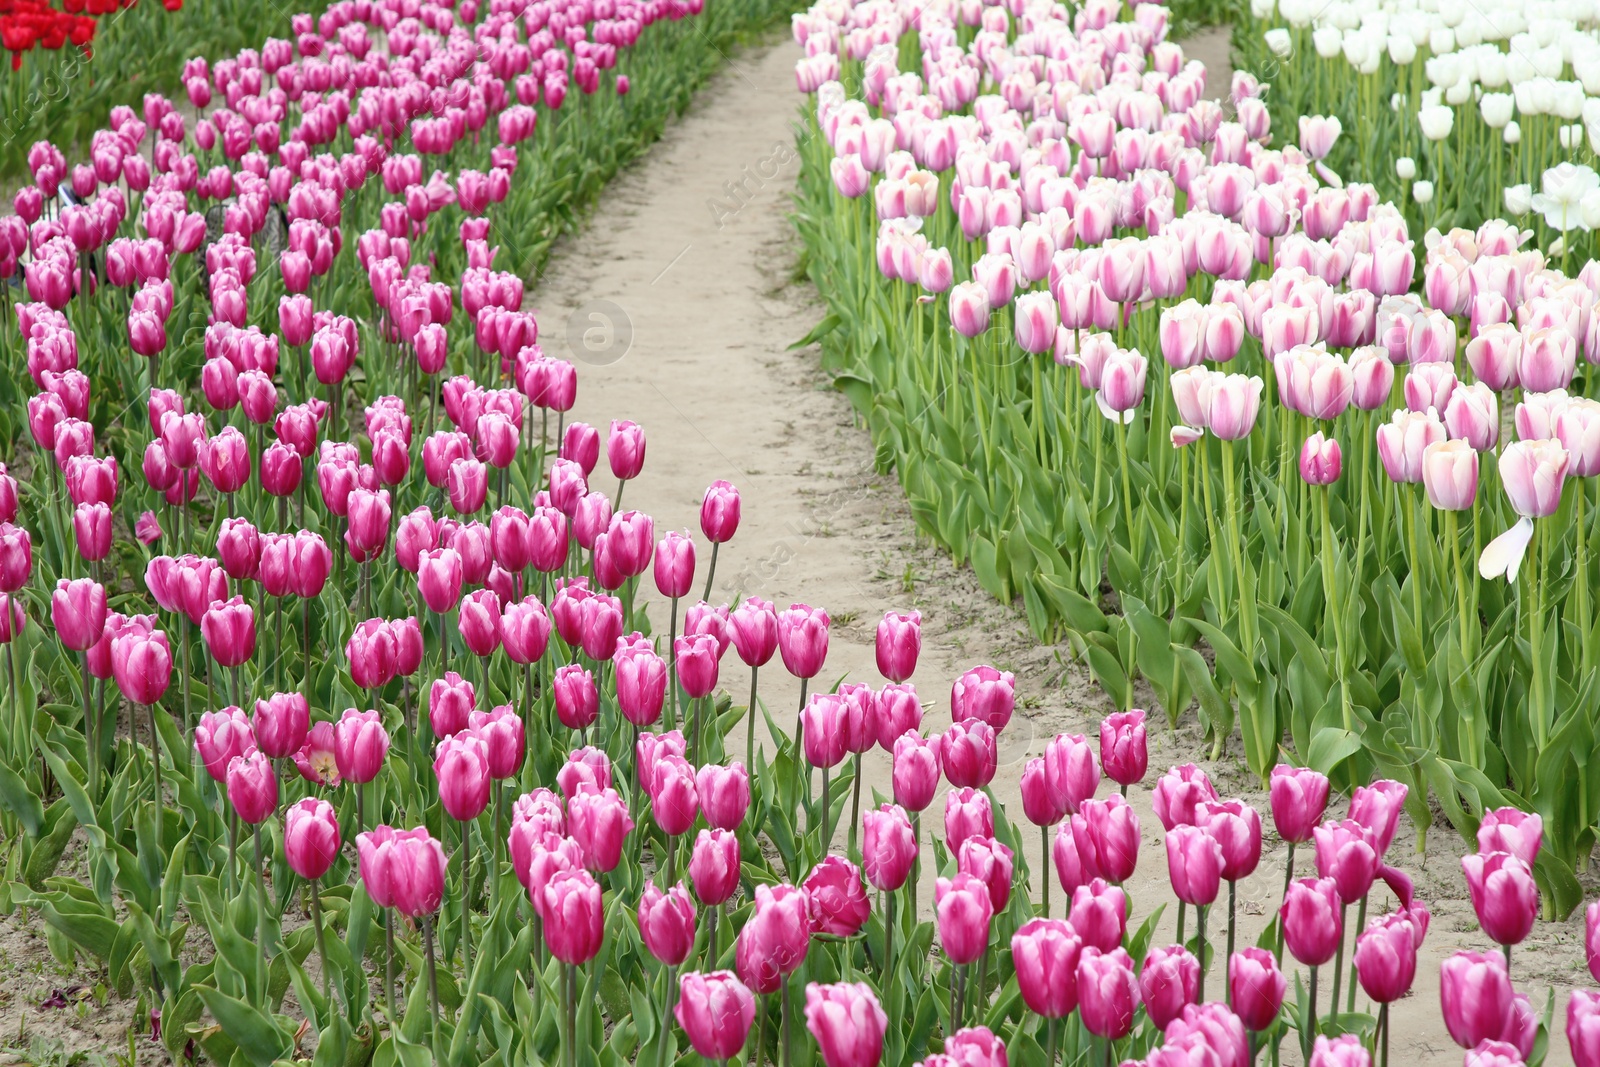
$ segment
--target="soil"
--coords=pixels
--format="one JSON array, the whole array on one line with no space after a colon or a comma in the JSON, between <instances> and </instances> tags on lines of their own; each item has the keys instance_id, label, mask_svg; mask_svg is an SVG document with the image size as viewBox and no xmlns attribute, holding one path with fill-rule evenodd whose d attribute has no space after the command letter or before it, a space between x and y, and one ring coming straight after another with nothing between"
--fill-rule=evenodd
<instances>
[{"instance_id":1,"label":"soil","mask_svg":"<svg viewBox=\"0 0 1600 1067\"><path fill-rule=\"evenodd\" d=\"M995 602L939 548L918 536L895 478L874 472L871 437L821 370L816 348L792 348L824 314L816 293L800 276L799 247L787 216L798 163L791 141L801 99L793 88L797 47L786 40L736 54L645 161L617 179L592 223L562 243L530 296L547 353L578 362L581 383L574 417L604 429L612 418L638 421L650 440L644 475L626 488L626 504L654 515L657 529L695 528L703 489L715 478L731 480L743 494L743 523L718 562L710 600L732 603L748 595L825 606L833 620L823 680L879 681L872 652L875 626L885 609L922 611L924 648L915 677L932 731L948 723L948 687L967 667L986 662L1017 674L1018 713L1001 737L1000 765L991 793L1019 815L1018 782L1024 763L1060 731L1093 735L1111 705L1064 646L1034 640L1019 609ZM40 922L0 919L0 1045L18 1062L65 1063L70 1052L91 1051L125 1062L134 1005L124 1001L40 1009L53 990L96 983L86 969L61 968L49 954ZM1393 1063L1455 1065L1463 1058L1445 1031L1438 1007L1438 962L1458 949L1491 950L1477 926L1460 872L1464 843L1442 822L1429 833L1426 858L1414 854L1415 829L1404 823L1388 859L1411 873L1434 916L1412 996L1393 1006ZM1557 996L1550 1064L1570 1064L1562 1031L1567 989L1586 983L1581 913L1563 923L1541 923L1515 955L1514 978L1542 1014L1549 989ZM1265 793L1231 753L1214 763L1191 715L1174 730L1152 721L1150 785L1169 764L1198 760L1225 796L1241 796L1266 812ZM1128 884L1133 924L1165 904L1156 944L1174 939L1175 916L1159 826L1143 785L1130 793L1145 836L1139 871ZM1259 870L1239 885L1240 944L1253 944L1280 899L1286 851L1272 836L1268 818L1268 845ZM792 728L799 686L775 665L760 677L760 697L778 723ZM1208 31L1185 45L1211 69L1210 94L1227 95L1227 31ZM743 704L750 676L731 654L722 663L722 686ZM888 794L890 761L877 750L865 757L866 786ZM1220 943L1207 985L1216 994L1225 982ZM1027 867L1041 871L1037 832L1028 831ZM138 1039L139 1062L159 1062L157 1047ZM667 629L664 604L650 609L657 633ZM1373 895L1377 913L1394 905L1380 890ZM937 827L942 796L923 824ZM1298 1052L1285 1046L1283 1063L1300 1063ZM1324 967L1323 1004L1332 980ZM1053 913L1065 914L1056 888Z\"/></svg>"}]
</instances>

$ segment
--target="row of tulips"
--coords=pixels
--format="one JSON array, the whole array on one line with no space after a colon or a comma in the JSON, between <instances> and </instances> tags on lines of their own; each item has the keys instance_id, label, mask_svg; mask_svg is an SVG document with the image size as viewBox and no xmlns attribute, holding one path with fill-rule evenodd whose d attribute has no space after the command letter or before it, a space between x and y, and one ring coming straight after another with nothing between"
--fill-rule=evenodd
<instances>
[{"instance_id":1,"label":"row of tulips","mask_svg":"<svg viewBox=\"0 0 1600 1067\"><path fill-rule=\"evenodd\" d=\"M193 116L158 95L114 112L81 164L50 143L35 144L2 243L29 296L0 335L0 420L23 444L0 470L0 635L8 675L0 733L0 807L9 838L6 905L43 917L58 955L92 958L172 1056L261 1063L290 1055L307 1033L320 1061L417 1058L479 1063L505 1041L478 995L492 986L502 1013L519 1012L509 959L532 960L508 881L504 779L556 782L566 720L587 734L620 687L662 704L666 669L654 652L611 665L623 624L649 630L632 592L656 552L651 520L588 488L603 438L565 415L575 400L574 367L541 355L520 280L607 176L651 140L737 34L770 19L766 4L706 10L680 3L435 5L354 3L293 19L297 37L182 70ZM397 926L384 890L351 889L361 834L391 821L443 840L457 829L455 887L438 930L450 961L439 975ZM619 423L605 443L618 483L637 476L645 459L642 430ZM413 993L374 1005L363 959L387 932L385 960ZM724 541L738 525L738 493L720 484L707 495L705 530ZM519 235L511 270L495 271L490 221ZM79 878L54 877L71 841L84 842ZM552 1026L521 1054L547 1063L558 1031ZM204 930L210 949L197 960L180 947L190 926ZM674 576L693 579L693 547L679 536ZM438 1038L441 1001L471 1011ZM518 982L544 1005L559 1004L530 970ZM693 633L680 660L704 663L708 638ZM493 774L493 821L475 798ZM285 922L304 890L311 922ZM427 440L413 436L411 412L426 408ZM696 724L725 711L701 699Z\"/></svg>"},{"instance_id":2,"label":"row of tulips","mask_svg":"<svg viewBox=\"0 0 1600 1067\"><path fill-rule=\"evenodd\" d=\"M1425 830L1433 797L1469 840L1484 812L1509 805L1542 814L1551 841L1536 870L1552 913L1568 914L1582 898L1575 874L1600 816L1600 793L1581 768L1594 748L1595 630L1590 479L1600 468L1595 401L1583 396L1600 349L1593 310L1600 266L1570 277L1524 246L1531 234L1499 219L1413 242L1405 217L1367 184L1341 185L1321 162L1341 137L1338 120L1310 115L1298 124L1299 144L1273 148L1273 119L1253 78L1234 80L1234 119L1202 95L1206 73L1165 38L1166 9L1142 3L1124 23L1109 2L1066 15L957 5L931 16L889 5L817 8L794 21L805 110L802 232L831 313L817 329L827 366L875 431L880 465L897 469L916 519L1001 599L1020 598L1036 634L1067 638L1111 698L1127 709L1142 678L1172 722L1196 703L1218 756L1237 729L1249 767L1264 777L1283 747L1350 786L1380 773L1407 782L1414 821Z\"/></svg>"}]
</instances>

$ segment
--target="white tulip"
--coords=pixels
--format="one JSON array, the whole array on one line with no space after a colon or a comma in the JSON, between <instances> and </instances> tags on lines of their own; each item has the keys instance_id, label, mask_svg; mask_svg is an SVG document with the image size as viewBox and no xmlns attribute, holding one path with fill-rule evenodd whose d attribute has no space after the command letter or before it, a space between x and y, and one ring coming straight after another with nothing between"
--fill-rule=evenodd
<instances>
[{"instance_id":1,"label":"white tulip","mask_svg":"<svg viewBox=\"0 0 1600 1067\"><path fill-rule=\"evenodd\" d=\"M1531 206L1531 185L1524 183L1508 187L1504 191L1504 204L1507 212L1512 215L1520 216L1528 213Z\"/></svg>"},{"instance_id":2,"label":"white tulip","mask_svg":"<svg viewBox=\"0 0 1600 1067\"><path fill-rule=\"evenodd\" d=\"M1600 228L1600 189L1595 189L1586 194L1580 202L1579 209L1583 228L1590 230Z\"/></svg>"},{"instance_id":3,"label":"white tulip","mask_svg":"<svg viewBox=\"0 0 1600 1067\"><path fill-rule=\"evenodd\" d=\"M1290 56L1293 50L1293 41L1289 30L1282 28L1275 28L1266 31L1263 36L1267 46L1277 57L1286 58Z\"/></svg>"},{"instance_id":4,"label":"white tulip","mask_svg":"<svg viewBox=\"0 0 1600 1067\"><path fill-rule=\"evenodd\" d=\"M1483 24L1480 18L1467 18L1462 5L1452 5L1453 10L1442 13L1447 26L1452 16L1462 20L1453 27L1456 36L1458 48L1478 46L1484 41Z\"/></svg>"},{"instance_id":5,"label":"white tulip","mask_svg":"<svg viewBox=\"0 0 1600 1067\"><path fill-rule=\"evenodd\" d=\"M1405 97L1401 94L1397 92L1392 94L1389 100L1389 106L1392 111L1397 113L1401 110L1405 103Z\"/></svg>"},{"instance_id":6,"label":"white tulip","mask_svg":"<svg viewBox=\"0 0 1600 1067\"><path fill-rule=\"evenodd\" d=\"M1275 0L1251 0L1250 7L1252 17L1259 20L1269 20L1273 17L1275 6Z\"/></svg>"},{"instance_id":7,"label":"white tulip","mask_svg":"<svg viewBox=\"0 0 1600 1067\"><path fill-rule=\"evenodd\" d=\"M1387 39L1387 49L1390 60L1395 64L1401 66L1409 65L1416 58L1417 47L1410 37L1393 32Z\"/></svg>"},{"instance_id":8,"label":"white tulip","mask_svg":"<svg viewBox=\"0 0 1600 1067\"><path fill-rule=\"evenodd\" d=\"M1558 128L1558 140L1561 148L1569 150L1582 144L1582 125L1563 125Z\"/></svg>"},{"instance_id":9,"label":"white tulip","mask_svg":"<svg viewBox=\"0 0 1600 1067\"><path fill-rule=\"evenodd\" d=\"M1454 110L1447 106L1439 105L1424 108L1418 112L1417 118L1423 135L1431 141L1440 141L1448 137L1452 131L1454 119Z\"/></svg>"},{"instance_id":10,"label":"white tulip","mask_svg":"<svg viewBox=\"0 0 1600 1067\"><path fill-rule=\"evenodd\" d=\"M1283 18L1296 28L1303 28L1309 25L1317 12L1313 0L1279 0L1278 8Z\"/></svg>"},{"instance_id":11,"label":"white tulip","mask_svg":"<svg viewBox=\"0 0 1600 1067\"><path fill-rule=\"evenodd\" d=\"M1454 106L1459 106L1468 103L1473 97L1473 83L1464 78L1446 90L1445 95L1445 103Z\"/></svg>"},{"instance_id":12,"label":"white tulip","mask_svg":"<svg viewBox=\"0 0 1600 1067\"><path fill-rule=\"evenodd\" d=\"M1551 89L1554 98L1552 111L1561 118L1569 122L1576 120L1582 115L1585 98L1583 86L1575 81L1554 82Z\"/></svg>"},{"instance_id":13,"label":"white tulip","mask_svg":"<svg viewBox=\"0 0 1600 1067\"><path fill-rule=\"evenodd\" d=\"M1339 28L1332 26L1321 26L1313 32L1313 44L1318 56L1324 59L1335 59L1341 54L1343 34Z\"/></svg>"},{"instance_id":14,"label":"white tulip","mask_svg":"<svg viewBox=\"0 0 1600 1067\"><path fill-rule=\"evenodd\" d=\"M1552 257L1559 257L1565 254L1567 243L1564 233L1555 239L1550 245L1548 251L1548 255Z\"/></svg>"},{"instance_id":15,"label":"white tulip","mask_svg":"<svg viewBox=\"0 0 1600 1067\"><path fill-rule=\"evenodd\" d=\"M1513 86L1529 80L1535 76L1535 71L1532 63L1523 53L1513 52L1506 55L1504 60L1505 64L1506 78Z\"/></svg>"},{"instance_id":16,"label":"white tulip","mask_svg":"<svg viewBox=\"0 0 1600 1067\"><path fill-rule=\"evenodd\" d=\"M1426 180L1418 180L1413 183L1412 192L1414 200L1420 205L1426 205L1432 201L1434 194L1434 183Z\"/></svg>"},{"instance_id":17,"label":"white tulip","mask_svg":"<svg viewBox=\"0 0 1600 1067\"><path fill-rule=\"evenodd\" d=\"M1425 72L1430 83L1435 86L1451 86L1461 79L1461 58L1459 54L1451 52L1447 54L1436 55L1426 61Z\"/></svg>"},{"instance_id":18,"label":"white tulip","mask_svg":"<svg viewBox=\"0 0 1600 1067\"><path fill-rule=\"evenodd\" d=\"M1600 154L1600 124L1592 123L1585 126L1591 151Z\"/></svg>"},{"instance_id":19,"label":"white tulip","mask_svg":"<svg viewBox=\"0 0 1600 1067\"><path fill-rule=\"evenodd\" d=\"M1360 13L1354 4L1348 3L1337 3L1330 7L1324 15L1324 24L1334 27L1342 31L1350 31L1359 28L1361 21Z\"/></svg>"},{"instance_id":20,"label":"white tulip","mask_svg":"<svg viewBox=\"0 0 1600 1067\"><path fill-rule=\"evenodd\" d=\"M1520 125L1517 121L1513 120L1506 125L1502 136L1505 144L1512 145L1520 144L1521 139L1521 134Z\"/></svg>"},{"instance_id":21,"label":"white tulip","mask_svg":"<svg viewBox=\"0 0 1600 1067\"><path fill-rule=\"evenodd\" d=\"M1480 111L1484 122L1490 127L1496 129L1502 128L1512 119L1514 112L1514 99L1510 93L1485 93L1479 101Z\"/></svg>"},{"instance_id":22,"label":"white tulip","mask_svg":"<svg viewBox=\"0 0 1600 1067\"><path fill-rule=\"evenodd\" d=\"M1513 83L1513 93L1518 112L1527 115L1538 115L1544 113L1542 95L1538 90L1538 83L1531 78L1520 82Z\"/></svg>"},{"instance_id":23,"label":"white tulip","mask_svg":"<svg viewBox=\"0 0 1600 1067\"><path fill-rule=\"evenodd\" d=\"M1357 32L1347 34L1343 37L1342 46L1346 62L1353 67L1359 68L1365 63L1367 54L1369 50L1369 42L1363 33Z\"/></svg>"},{"instance_id":24,"label":"white tulip","mask_svg":"<svg viewBox=\"0 0 1600 1067\"><path fill-rule=\"evenodd\" d=\"M1554 229L1566 231L1582 225L1579 207L1584 197L1600 188L1600 176L1590 167L1563 162L1543 172L1540 191L1530 198L1530 209L1543 215L1547 225Z\"/></svg>"},{"instance_id":25,"label":"white tulip","mask_svg":"<svg viewBox=\"0 0 1600 1067\"><path fill-rule=\"evenodd\" d=\"M1415 160L1410 156L1397 158L1395 166L1397 175L1401 181L1410 181L1415 178L1417 171Z\"/></svg>"},{"instance_id":26,"label":"white tulip","mask_svg":"<svg viewBox=\"0 0 1600 1067\"><path fill-rule=\"evenodd\" d=\"M1487 89L1497 89L1506 85L1508 80L1505 56L1496 49L1488 47L1486 51L1480 53L1477 58L1478 80Z\"/></svg>"},{"instance_id":27,"label":"white tulip","mask_svg":"<svg viewBox=\"0 0 1600 1067\"><path fill-rule=\"evenodd\" d=\"M1441 22L1446 26L1455 29L1464 24L1468 11L1467 5L1452 3L1442 5L1439 14Z\"/></svg>"},{"instance_id":28,"label":"white tulip","mask_svg":"<svg viewBox=\"0 0 1600 1067\"><path fill-rule=\"evenodd\" d=\"M1456 48L1456 38L1452 29L1441 26L1433 29L1430 33L1428 41L1428 47L1436 56L1454 52Z\"/></svg>"},{"instance_id":29,"label":"white tulip","mask_svg":"<svg viewBox=\"0 0 1600 1067\"><path fill-rule=\"evenodd\" d=\"M1550 79L1557 79L1561 77L1565 66L1565 59L1560 48L1554 45L1541 48L1534 54L1533 60L1535 69L1540 76Z\"/></svg>"}]
</instances>

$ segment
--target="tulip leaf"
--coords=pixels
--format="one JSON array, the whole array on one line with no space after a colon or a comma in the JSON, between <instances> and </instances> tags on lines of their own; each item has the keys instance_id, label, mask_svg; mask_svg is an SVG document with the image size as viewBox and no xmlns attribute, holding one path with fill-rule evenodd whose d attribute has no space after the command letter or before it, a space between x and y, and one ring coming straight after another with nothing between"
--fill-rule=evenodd
<instances>
[{"instance_id":1,"label":"tulip leaf","mask_svg":"<svg viewBox=\"0 0 1600 1067\"><path fill-rule=\"evenodd\" d=\"M24 782L14 769L7 763L0 761L0 802L20 821L30 837L37 839L44 830L44 807L42 801Z\"/></svg>"},{"instance_id":2,"label":"tulip leaf","mask_svg":"<svg viewBox=\"0 0 1600 1067\"><path fill-rule=\"evenodd\" d=\"M274 1060L288 1055L292 1047L292 1042L273 1017L242 1001L205 986L200 986L195 989L208 1010L250 1063L258 1067L269 1067Z\"/></svg>"},{"instance_id":3,"label":"tulip leaf","mask_svg":"<svg viewBox=\"0 0 1600 1067\"><path fill-rule=\"evenodd\" d=\"M1329 774L1347 759L1363 749L1362 738L1355 731L1329 727L1315 731L1305 757L1307 766L1324 774Z\"/></svg>"}]
</instances>

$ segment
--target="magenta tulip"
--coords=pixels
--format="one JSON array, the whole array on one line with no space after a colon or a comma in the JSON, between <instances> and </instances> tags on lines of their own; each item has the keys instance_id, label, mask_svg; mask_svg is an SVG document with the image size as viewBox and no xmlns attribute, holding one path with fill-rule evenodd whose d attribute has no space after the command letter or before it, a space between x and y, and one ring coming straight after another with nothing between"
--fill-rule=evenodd
<instances>
[{"instance_id":1,"label":"magenta tulip","mask_svg":"<svg viewBox=\"0 0 1600 1067\"><path fill-rule=\"evenodd\" d=\"M1024 924L1011 938L1012 955L1020 994L1031 1011L1053 1021L1067 1016L1077 1007L1077 966L1083 945L1069 924L1060 919L1036 918Z\"/></svg>"},{"instance_id":2,"label":"magenta tulip","mask_svg":"<svg viewBox=\"0 0 1600 1067\"><path fill-rule=\"evenodd\" d=\"M646 948L658 961L672 967L682 965L694 947L696 924L696 909L682 883L672 886L664 892L650 879L645 885L637 911L638 927Z\"/></svg>"},{"instance_id":3,"label":"magenta tulip","mask_svg":"<svg viewBox=\"0 0 1600 1067\"><path fill-rule=\"evenodd\" d=\"M707 1060L724 1061L736 1058L743 1048L754 1021L755 1003L753 994L732 972L718 971L708 974L693 972L680 976L678 998L674 1010L674 1016L696 1052Z\"/></svg>"},{"instance_id":4,"label":"magenta tulip","mask_svg":"<svg viewBox=\"0 0 1600 1067\"><path fill-rule=\"evenodd\" d=\"M286 811L284 826L284 852L289 868L307 881L317 881L327 872L339 854L341 839L339 824L332 805L324 799L308 797L293 805Z\"/></svg>"}]
</instances>

